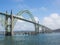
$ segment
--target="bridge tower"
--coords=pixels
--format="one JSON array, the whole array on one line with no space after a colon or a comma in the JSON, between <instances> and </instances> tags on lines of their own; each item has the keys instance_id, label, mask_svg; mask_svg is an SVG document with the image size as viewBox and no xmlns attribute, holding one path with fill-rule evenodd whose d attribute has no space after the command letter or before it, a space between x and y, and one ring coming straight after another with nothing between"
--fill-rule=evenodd
<instances>
[{"instance_id":1,"label":"bridge tower","mask_svg":"<svg viewBox=\"0 0 60 45\"><path fill-rule=\"evenodd\" d=\"M12 10L10 16L7 16L6 14L5 19L5 28L6 32L5 30L5 36L12 36L13 32L12 29L13 31L13 21ZM7 12L6 13L7 15ZM10 20L9 21L9 19L10 19Z\"/></svg>"},{"instance_id":2,"label":"bridge tower","mask_svg":"<svg viewBox=\"0 0 60 45\"><path fill-rule=\"evenodd\" d=\"M39 20L37 25L36 23L35 26L35 34L39 33Z\"/></svg>"}]
</instances>

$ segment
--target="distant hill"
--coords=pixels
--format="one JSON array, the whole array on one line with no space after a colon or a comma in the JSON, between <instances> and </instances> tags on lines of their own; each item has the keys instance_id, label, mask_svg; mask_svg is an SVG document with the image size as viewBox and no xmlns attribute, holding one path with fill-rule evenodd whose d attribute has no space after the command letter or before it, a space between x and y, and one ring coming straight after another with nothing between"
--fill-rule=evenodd
<instances>
[{"instance_id":1,"label":"distant hill","mask_svg":"<svg viewBox=\"0 0 60 45\"><path fill-rule=\"evenodd\" d=\"M54 32L60 32L60 29L56 29L54 30L52 31Z\"/></svg>"}]
</instances>

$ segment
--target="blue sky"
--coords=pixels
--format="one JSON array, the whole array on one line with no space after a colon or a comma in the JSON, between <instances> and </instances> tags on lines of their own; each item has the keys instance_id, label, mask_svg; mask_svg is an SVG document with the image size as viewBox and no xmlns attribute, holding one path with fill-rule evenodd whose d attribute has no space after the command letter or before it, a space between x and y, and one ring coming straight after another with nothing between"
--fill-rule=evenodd
<instances>
[{"instance_id":1,"label":"blue sky","mask_svg":"<svg viewBox=\"0 0 60 45\"><path fill-rule=\"evenodd\" d=\"M60 17L60 0L0 0L0 12L5 12L7 10L9 13L11 9L13 10L13 14L17 14L18 12L22 10L26 10L26 9L30 11L33 15L33 16L38 18L40 22L40 24L42 24L53 29L55 28L60 28L59 26L60 26L59 22L60 24L60 19L59 21ZM57 26L58 27L56 27L56 26Z\"/></svg>"},{"instance_id":2,"label":"blue sky","mask_svg":"<svg viewBox=\"0 0 60 45\"><path fill-rule=\"evenodd\" d=\"M60 10L59 0L0 0L0 10L4 12L6 10L10 11L12 9L14 12L13 12L14 14L20 11L20 10L23 10L23 9L33 10L31 12L33 13L34 16L39 16L39 17L42 17L51 14L51 13L60 13L59 9ZM34 10L35 12L32 12ZM37 13L35 14L35 12ZM37 11L37 12L36 12Z\"/></svg>"}]
</instances>

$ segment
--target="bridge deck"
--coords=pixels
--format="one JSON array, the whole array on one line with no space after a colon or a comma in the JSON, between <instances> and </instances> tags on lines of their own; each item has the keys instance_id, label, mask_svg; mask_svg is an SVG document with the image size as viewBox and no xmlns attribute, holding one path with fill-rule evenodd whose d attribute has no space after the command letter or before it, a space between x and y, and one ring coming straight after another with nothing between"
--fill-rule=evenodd
<instances>
[{"instance_id":1,"label":"bridge deck","mask_svg":"<svg viewBox=\"0 0 60 45\"><path fill-rule=\"evenodd\" d=\"M19 17L13 15L13 19L14 18L25 21L31 23L36 24L45 28L51 29L43 25L39 24L35 22L30 21ZM11 17L11 15L9 14L4 13L0 12L0 14L6 16Z\"/></svg>"}]
</instances>

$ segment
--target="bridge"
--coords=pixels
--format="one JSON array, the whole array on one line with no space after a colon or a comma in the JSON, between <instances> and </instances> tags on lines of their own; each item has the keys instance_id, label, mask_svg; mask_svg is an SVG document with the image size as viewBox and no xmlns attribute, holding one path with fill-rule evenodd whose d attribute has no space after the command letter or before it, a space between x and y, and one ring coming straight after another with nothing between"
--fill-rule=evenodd
<instances>
[{"instance_id":1,"label":"bridge","mask_svg":"<svg viewBox=\"0 0 60 45\"><path fill-rule=\"evenodd\" d=\"M36 19L35 21L34 17L31 13L31 12L27 10L23 10L19 12L15 15L12 14L12 10L10 14L9 15L6 10L6 13L4 13L0 12L0 15L5 17L5 21L3 22L5 27L5 35L8 36L8 35L12 36L13 35L13 31L14 25L15 25L17 20L14 19L22 20L33 24L34 24L35 30L34 34L38 34L39 32L39 28L40 26L43 32L46 30L51 30L51 29L43 25L39 24L39 20L37 24ZM26 13L30 16L31 20L31 21L17 16L21 16L25 13ZM0 16L0 18L1 18L1 17ZM10 20L9 21L9 19L10 19ZM11 31L8 31L9 30Z\"/></svg>"}]
</instances>

